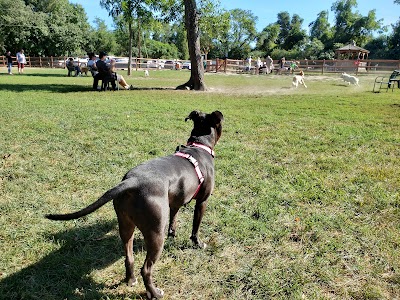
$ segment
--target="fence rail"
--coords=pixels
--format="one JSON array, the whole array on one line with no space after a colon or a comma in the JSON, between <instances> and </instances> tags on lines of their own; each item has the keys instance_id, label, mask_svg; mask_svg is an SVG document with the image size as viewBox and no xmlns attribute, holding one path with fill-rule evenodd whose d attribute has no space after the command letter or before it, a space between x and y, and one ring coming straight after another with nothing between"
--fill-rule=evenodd
<instances>
[{"instance_id":1,"label":"fence rail","mask_svg":"<svg viewBox=\"0 0 400 300\"><path fill-rule=\"evenodd\" d=\"M359 74L360 73L375 73L390 72L396 69L400 69L400 60L374 60L296 60L297 70L304 70L310 73L316 73L320 74L331 73L339 73L343 72ZM206 60L205 68L206 72L243 73L258 74L256 62L252 62L250 67L246 60L220 59ZM168 59L132 58L132 69L177 69L188 68L184 60ZM65 64L69 57L65 56L55 57L36 57L26 56L27 64L25 65L29 67L50 68L66 68ZM87 64L87 58L75 58L74 63L80 65ZM6 66L6 56L0 56L0 66ZM117 68L122 69L127 69L127 60L124 65L123 63L117 64ZM275 59L273 63L275 72L278 68L278 61ZM17 65L16 57L13 57L13 65ZM288 64L285 68L289 68Z\"/></svg>"}]
</instances>

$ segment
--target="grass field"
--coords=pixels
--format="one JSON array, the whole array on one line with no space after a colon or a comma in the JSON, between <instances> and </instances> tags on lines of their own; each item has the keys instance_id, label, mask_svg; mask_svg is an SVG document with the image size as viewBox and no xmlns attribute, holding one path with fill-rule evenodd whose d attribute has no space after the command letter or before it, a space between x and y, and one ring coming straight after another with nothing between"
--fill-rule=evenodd
<instances>
[{"instance_id":1,"label":"grass field","mask_svg":"<svg viewBox=\"0 0 400 300\"><path fill-rule=\"evenodd\" d=\"M151 72L147 79L141 71L126 80L136 86L136 91L91 92L91 77L65 77L66 70L26 69L26 75L5 76L6 69L1 67L0 90L0 299L145 299L145 288L139 275L145 252L141 235L137 232L134 247L139 284L130 289L122 283L125 274L122 244L119 239L115 214L111 203L82 219L66 222L54 222L43 218L46 213L69 212L84 207L121 180L126 171L143 161L173 153L177 145L185 143L193 125L183 119L193 110L222 111L225 117L223 135L216 149L216 186L200 229L200 237L210 246L205 250L194 249L189 241L193 203L181 209L178 218L177 238L166 241L163 253L155 268L155 283L165 291L165 299L400 299L400 90L372 94L374 76L360 76L360 87L346 86L337 75L321 76L306 75L307 88L292 89L290 76L259 76L206 74L208 92L174 91L175 87L188 79L189 72L165 71Z\"/></svg>"}]
</instances>

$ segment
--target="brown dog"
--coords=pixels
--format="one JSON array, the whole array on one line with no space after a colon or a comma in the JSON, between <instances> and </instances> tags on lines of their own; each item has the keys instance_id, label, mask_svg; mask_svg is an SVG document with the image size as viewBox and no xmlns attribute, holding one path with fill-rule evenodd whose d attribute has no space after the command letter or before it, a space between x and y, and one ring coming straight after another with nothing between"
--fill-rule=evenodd
<instances>
[{"instance_id":1,"label":"brown dog","mask_svg":"<svg viewBox=\"0 0 400 300\"><path fill-rule=\"evenodd\" d=\"M181 146L175 154L151 160L131 169L124 177L121 183L108 191L95 202L80 211L68 214L47 215L46 217L53 220L70 220L84 216L94 211L113 199L113 203L118 219L120 236L125 246L125 255L126 279L129 286L137 283L133 269L134 265L133 250L133 234L136 227L142 232L147 250L146 258L141 271L148 298L151 299L163 297L163 291L154 286L152 278L153 266L161 254L164 244L164 231L169 219L168 236L175 237L177 212L182 205L189 203L192 199L196 199L191 239L195 245L203 248L207 246L198 238L198 232L201 221L206 208L207 199L211 194L214 187L214 169L213 148L221 136L223 116L218 110L210 114L193 111L185 120L191 119L194 124L187 146Z\"/></svg>"},{"instance_id":2,"label":"brown dog","mask_svg":"<svg viewBox=\"0 0 400 300\"><path fill-rule=\"evenodd\" d=\"M87 77L88 74L87 74L89 70L89 68L85 66L83 66L79 69L81 69L81 74L83 75L84 73Z\"/></svg>"}]
</instances>

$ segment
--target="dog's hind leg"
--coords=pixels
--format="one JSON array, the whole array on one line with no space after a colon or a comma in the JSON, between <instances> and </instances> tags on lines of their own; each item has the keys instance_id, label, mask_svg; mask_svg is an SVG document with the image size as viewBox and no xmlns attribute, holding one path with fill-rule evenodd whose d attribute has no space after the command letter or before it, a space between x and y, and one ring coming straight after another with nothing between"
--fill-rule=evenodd
<instances>
[{"instance_id":1,"label":"dog's hind leg","mask_svg":"<svg viewBox=\"0 0 400 300\"><path fill-rule=\"evenodd\" d=\"M146 294L149 299L158 299L163 297L164 293L161 289L155 287L153 282L152 275L154 265L159 258L162 252L164 244L164 234L162 228L158 231L151 230L144 232L142 232L143 234L147 250L146 258L143 266L141 270L141 274L146 288Z\"/></svg>"},{"instance_id":2,"label":"dog's hind leg","mask_svg":"<svg viewBox=\"0 0 400 300\"><path fill-rule=\"evenodd\" d=\"M126 281L128 286L132 286L136 284L137 280L134 275L134 263L133 248L133 244L135 224L126 216L117 213L119 226L119 231L121 239L124 245L125 257Z\"/></svg>"}]
</instances>

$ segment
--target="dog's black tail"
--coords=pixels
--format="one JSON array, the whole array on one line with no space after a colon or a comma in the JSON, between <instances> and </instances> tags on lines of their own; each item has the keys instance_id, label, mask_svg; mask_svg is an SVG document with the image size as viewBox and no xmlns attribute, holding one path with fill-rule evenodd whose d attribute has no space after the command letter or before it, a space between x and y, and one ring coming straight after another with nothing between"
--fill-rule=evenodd
<instances>
[{"instance_id":1,"label":"dog's black tail","mask_svg":"<svg viewBox=\"0 0 400 300\"><path fill-rule=\"evenodd\" d=\"M93 212L101 207L119 195L120 193L125 191L131 187L128 180L124 180L119 184L115 187L109 190L101 196L98 200L86 207L76 212L65 214L49 214L45 216L47 218L51 220L70 220L79 218L87 215Z\"/></svg>"}]
</instances>

